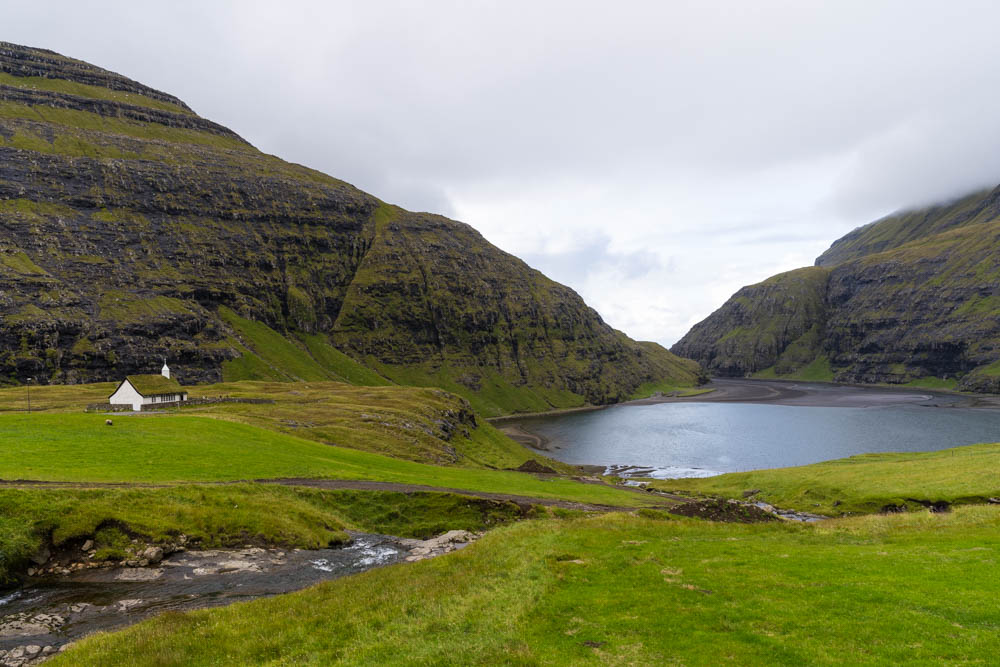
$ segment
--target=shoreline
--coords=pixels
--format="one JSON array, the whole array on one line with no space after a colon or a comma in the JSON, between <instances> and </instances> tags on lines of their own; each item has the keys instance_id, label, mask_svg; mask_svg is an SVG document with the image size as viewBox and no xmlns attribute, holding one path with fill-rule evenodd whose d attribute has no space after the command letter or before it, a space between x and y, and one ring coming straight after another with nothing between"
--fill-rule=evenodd
<instances>
[{"instance_id":1,"label":"shoreline","mask_svg":"<svg viewBox=\"0 0 1000 667\"><path fill-rule=\"evenodd\" d=\"M984 409L1000 409L1000 395L964 393L951 390L889 385L874 385L778 379L734 378L714 378L702 387L711 390L691 396L654 396L605 405L594 405L529 413L518 413L484 419L499 428L501 424L634 405L653 405L665 403L746 403L784 405L806 407L878 407L890 404L910 404L928 407L954 407ZM939 405L943 401L949 405Z\"/></svg>"},{"instance_id":2,"label":"shoreline","mask_svg":"<svg viewBox=\"0 0 1000 667\"><path fill-rule=\"evenodd\" d=\"M668 403L735 403L797 407L872 408L903 406L961 409L1000 409L1000 395L958 393L954 391L885 385L860 385L854 384L742 378L714 378L703 387L712 391L686 397L661 395L601 406L587 406L543 412L508 415L487 420L507 436L524 446L550 456L560 447L549 438L532 431L531 421L622 406L644 406Z\"/></svg>"},{"instance_id":3,"label":"shoreline","mask_svg":"<svg viewBox=\"0 0 1000 667\"><path fill-rule=\"evenodd\" d=\"M547 417L582 412L587 412L601 410L618 405L623 405L627 403L622 403L603 405L589 405L570 408L560 408L547 411L524 413L517 413L495 417L485 417L484 420L494 425L508 421L529 418Z\"/></svg>"}]
</instances>

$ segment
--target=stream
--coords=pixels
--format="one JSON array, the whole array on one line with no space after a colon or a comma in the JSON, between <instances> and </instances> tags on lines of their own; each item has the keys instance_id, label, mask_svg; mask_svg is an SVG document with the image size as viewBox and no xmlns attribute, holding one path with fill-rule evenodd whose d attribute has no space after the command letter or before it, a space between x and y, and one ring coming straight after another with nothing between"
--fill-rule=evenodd
<instances>
[{"instance_id":1,"label":"stream","mask_svg":"<svg viewBox=\"0 0 1000 667\"><path fill-rule=\"evenodd\" d=\"M407 540L375 534L351 533L354 542L343 548L315 550L246 549L179 552L166 558L156 567L81 570L65 576L33 580L23 588L0 594L0 665L18 665L51 655L67 644L93 632L117 629L165 611L180 611L224 605L298 590L317 583L405 560L410 551Z\"/></svg>"}]
</instances>

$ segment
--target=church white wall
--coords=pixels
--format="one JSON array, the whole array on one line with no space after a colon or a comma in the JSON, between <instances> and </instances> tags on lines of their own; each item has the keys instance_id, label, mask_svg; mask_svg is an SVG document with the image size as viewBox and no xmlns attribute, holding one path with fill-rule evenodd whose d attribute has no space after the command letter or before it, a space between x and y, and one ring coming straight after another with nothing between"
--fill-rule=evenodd
<instances>
[{"instance_id":1,"label":"church white wall","mask_svg":"<svg viewBox=\"0 0 1000 667\"><path fill-rule=\"evenodd\" d=\"M141 405L145 402L143 398L135 389L130 382L125 381L109 399L109 403L114 404L130 404L135 411L140 411Z\"/></svg>"}]
</instances>

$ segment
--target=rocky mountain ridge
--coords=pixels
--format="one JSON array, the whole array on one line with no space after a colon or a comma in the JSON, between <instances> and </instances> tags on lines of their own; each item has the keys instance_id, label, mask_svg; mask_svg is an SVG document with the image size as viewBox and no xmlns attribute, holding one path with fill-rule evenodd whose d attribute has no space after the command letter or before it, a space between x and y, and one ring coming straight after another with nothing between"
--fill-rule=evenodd
<instances>
[{"instance_id":1,"label":"rocky mountain ridge","mask_svg":"<svg viewBox=\"0 0 1000 667\"><path fill-rule=\"evenodd\" d=\"M167 356L183 382L249 379L339 379L367 383L438 385L465 395L488 414L622 400L649 383L689 384L697 380L698 368L654 344L638 343L611 328L573 292L489 244L471 227L439 216L405 211L327 175L262 154L231 130L197 116L179 99L91 65L49 52L0 42L0 379L7 382L76 382L119 379L125 374L151 371Z\"/></svg>"},{"instance_id":2,"label":"rocky mountain ridge","mask_svg":"<svg viewBox=\"0 0 1000 667\"><path fill-rule=\"evenodd\" d=\"M673 346L672 352L701 361L712 374L871 383L913 384L985 392L1000 392L1000 187L971 194L951 202L892 215L859 228L834 243L817 261L817 266L781 274L759 284L745 287Z\"/></svg>"}]
</instances>

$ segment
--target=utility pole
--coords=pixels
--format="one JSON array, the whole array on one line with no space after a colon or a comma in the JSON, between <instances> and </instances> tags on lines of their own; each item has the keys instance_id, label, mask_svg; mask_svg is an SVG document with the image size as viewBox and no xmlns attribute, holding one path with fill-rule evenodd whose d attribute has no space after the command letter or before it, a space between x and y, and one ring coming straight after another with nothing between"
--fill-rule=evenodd
<instances>
[{"instance_id":1,"label":"utility pole","mask_svg":"<svg viewBox=\"0 0 1000 667\"><path fill-rule=\"evenodd\" d=\"M26 390L27 394L27 411L30 415L31 410L30 395L30 384L34 378L29 377L27 380Z\"/></svg>"}]
</instances>

